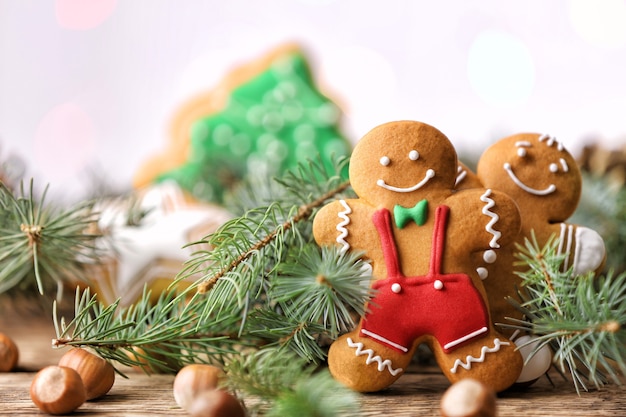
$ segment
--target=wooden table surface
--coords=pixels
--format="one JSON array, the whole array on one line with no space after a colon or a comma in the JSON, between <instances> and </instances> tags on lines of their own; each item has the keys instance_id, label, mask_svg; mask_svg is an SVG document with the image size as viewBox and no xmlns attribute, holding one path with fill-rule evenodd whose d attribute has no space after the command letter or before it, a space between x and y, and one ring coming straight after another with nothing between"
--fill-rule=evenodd
<instances>
[{"instance_id":1,"label":"wooden table surface","mask_svg":"<svg viewBox=\"0 0 626 417\"><path fill-rule=\"evenodd\" d=\"M610 385L599 391L582 392L579 396L571 383L556 374L553 378L554 386L545 378L525 390L506 391L498 396L498 416L626 416L626 386ZM0 315L0 331L9 335L19 347L20 359L17 371L9 373L0 373L0 415L25 416L42 416L30 399L29 388L35 373L44 366L56 363L66 349L56 350L51 348L51 339L55 336L50 317L9 317ZM172 393L173 375L148 375L138 372L129 374L129 379L118 377L110 393L102 399L85 403L72 415L97 416L166 416L187 415L175 403ZM450 383L435 368L418 373L408 373L389 389L381 393L361 395L362 409L361 416L439 416L439 399Z\"/></svg>"}]
</instances>

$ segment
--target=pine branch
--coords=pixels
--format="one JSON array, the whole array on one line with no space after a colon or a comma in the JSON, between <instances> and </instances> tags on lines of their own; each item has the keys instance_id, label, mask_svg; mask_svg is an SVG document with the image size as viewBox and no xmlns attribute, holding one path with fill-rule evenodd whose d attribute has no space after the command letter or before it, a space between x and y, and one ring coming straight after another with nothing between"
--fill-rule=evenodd
<instances>
[{"instance_id":1,"label":"pine branch","mask_svg":"<svg viewBox=\"0 0 626 417\"><path fill-rule=\"evenodd\" d=\"M337 247L320 248L313 242L311 220L316 210L332 198L337 198L350 187L341 176L322 173L316 164L312 163L295 174L288 174L277 182L280 196L270 206L250 209L243 215L227 223L201 241L211 250L201 250L195 253L170 289L151 305L148 293L128 308L119 308L118 303L105 307L87 293L77 293L74 318L69 324L55 317L58 346L75 345L89 347L106 359L126 365L139 365L172 371L185 364L199 361L216 362L227 369L250 369L249 358L272 357L288 362L295 381L278 383L281 388L273 391L250 375L233 376L234 385L242 392L252 392L261 385L265 387L264 400L271 404L290 404L301 400L314 405L311 410L324 409L320 397L333 395L340 390L329 377L314 376L318 389L307 386L307 379L325 357L328 343L340 333L353 327L371 294L363 280L369 280L358 254L342 255ZM275 361L256 361L254 375L274 373ZM201 272L202 277L177 294L176 282ZM338 398L332 402L340 407L331 413L327 410L313 415L336 415L345 404ZM215 282L203 289L215 277Z\"/></svg>"},{"instance_id":2,"label":"pine branch","mask_svg":"<svg viewBox=\"0 0 626 417\"><path fill-rule=\"evenodd\" d=\"M202 362L223 363L223 356L234 352L232 347L236 342L239 346L245 344L240 340L236 340L222 330L233 325L226 323L214 323L204 332L196 331L197 311L189 308L185 293L177 294L173 291L163 293L155 304L150 304L150 293L146 291L140 300L126 308L119 307L119 301L104 307L88 289L82 292L77 288L75 306L75 317L68 323L57 316L56 307L53 314L56 336L52 343L55 348L67 346L80 346L90 348L103 358L129 366L136 366L157 371L175 372L185 364Z\"/></svg>"},{"instance_id":3,"label":"pine branch","mask_svg":"<svg viewBox=\"0 0 626 417\"><path fill-rule=\"evenodd\" d=\"M198 286L198 292L203 293L211 290L217 281L230 271L236 268L256 253L280 238L287 232L294 227L294 225L309 218L315 209L320 207L331 198L345 191L350 185L347 180L335 188L327 192L313 201L299 207L295 213L288 216L289 217L272 230L266 231L265 236L245 250L226 267L218 271L208 279ZM267 214L273 210L273 206L269 206ZM279 218L276 216L268 216L264 219L275 218Z\"/></svg>"},{"instance_id":4,"label":"pine branch","mask_svg":"<svg viewBox=\"0 0 626 417\"><path fill-rule=\"evenodd\" d=\"M287 354L294 354L312 363L316 363L324 359L326 355L319 345L318 340L320 335L324 334L326 329L318 323L306 321L298 321L296 318L284 315L276 311L265 309L258 309L250 314L249 323L250 334L257 335L267 341L266 348L276 348L277 351ZM277 322L282 324L277 326Z\"/></svg>"},{"instance_id":5,"label":"pine branch","mask_svg":"<svg viewBox=\"0 0 626 417\"><path fill-rule=\"evenodd\" d=\"M335 247L324 247L320 249L315 245L311 244L298 251L292 252L285 261L278 266L276 275L272 281L270 290L271 298L275 300L286 314L308 322L319 323L326 329L330 338L334 339L342 332L348 331L356 325L355 318L364 315L364 301L369 299L371 292L368 285L371 275L363 272L367 266L361 259L362 254L353 252L343 254ZM311 299L317 300L312 304Z\"/></svg>"},{"instance_id":6,"label":"pine branch","mask_svg":"<svg viewBox=\"0 0 626 417\"><path fill-rule=\"evenodd\" d=\"M314 375L310 378L299 380L291 390L285 392L276 399L267 414L268 417L316 417L349 416L360 415L358 398L355 392L351 391L333 379L328 370Z\"/></svg>"},{"instance_id":7,"label":"pine branch","mask_svg":"<svg viewBox=\"0 0 626 417\"><path fill-rule=\"evenodd\" d=\"M269 206L251 209L242 216L224 224L220 229L200 242L212 249L196 253L179 275L180 280L199 273L204 277L197 285L197 291L209 298L206 303L207 307L202 315L203 320L214 314L223 314L226 305L232 306L231 300L235 298L242 313L246 310L246 304L250 297L258 298L268 290L268 277L275 273L275 266L284 260L287 248L300 247L312 239L310 235L310 220L315 212L331 198L336 198L349 189L349 183L338 174L344 170L347 160L337 161L336 173L328 173L321 162L310 161L301 165L296 173L288 172L281 180L277 180L282 189L276 201Z\"/></svg>"},{"instance_id":8,"label":"pine branch","mask_svg":"<svg viewBox=\"0 0 626 417\"><path fill-rule=\"evenodd\" d=\"M569 372L577 390L588 390L586 380L598 389L610 380L618 384L622 382L621 378L626 375L626 297L626 273L596 277L591 274L573 277L571 270L565 272L561 271L563 256L557 256L558 240L552 239L541 249L535 239L526 240L526 248L520 248L519 260L530 269L519 274L523 280L523 286L518 292L521 302L510 300L525 315L528 321L515 320L507 326L534 334L539 341L535 352L549 343L554 352L554 360L563 374Z\"/></svg>"},{"instance_id":9,"label":"pine branch","mask_svg":"<svg viewBox=\"0 0 626 417\"><path fill-rule=\"evenodd\" d=\"M225 369L228 376L228 385L241 393L245 397L254 397L260 399L260 404L247 404L252 412L268 416L293 417L301 417L348 416L359 415L358 399L355 393L333 379L326 370L318 372L312 368L301 358L276 350L267 350L258 354L240 358L231 362Z\"/></svg>"},{"instance_id":10,"label":"pine branch","mask_svg":"<svg viewBox=\"0 0 626 417\"><path fill-rule=\"evenodd\" d=\"M42 295L56 283L57 295L60 296L64 283L83 277L83 268L86 264L96 262L98 258L94 244L96 235L86 232L95 220L91 202L84 202L65 210L60 210L46 203L47 186L39 200L35 198L33 180L26 193L23 183L17 196L1 182L0 185L0 294L20 285L22 288L32 284L36 285L37 291Z\"/></svg>"}]
</instances>

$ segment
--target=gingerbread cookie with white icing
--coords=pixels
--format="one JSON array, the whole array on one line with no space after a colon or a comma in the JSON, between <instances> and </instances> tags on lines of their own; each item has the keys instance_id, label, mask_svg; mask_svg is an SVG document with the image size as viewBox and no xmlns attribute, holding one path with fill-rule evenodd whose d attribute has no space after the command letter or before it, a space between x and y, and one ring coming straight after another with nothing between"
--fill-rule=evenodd
<instances>
[{"instance_id":1,"label":"gingerbread cookie with white icing","mask_svg":"<svg viewBox=\"0 0 626 417\"><path fill-rule=\"evenodd\" d=\"M472 254L487 251L495 244L506 244L518 235L520 219L515 203L503 193L484 189L475 189L456 192L454 188L457 172L457 155L448 138L433 126L413 121L399 121L378 126L363 137L355 147L350 164L350 181L358 198L332 202L321 209L314 219L313 232L319 245L338 244L343 251L360 251L371 261L373 278L371 284L375 294L357 328L337 339L330 347L328 360L330 370L335 378L357 391L368 392L384 389L397 380L408 366L417 347L423 343L430 346L441 369L451 382L470 377L477 379L499 392L513 384L522 369L522 360L513 343L493 328L484 288L472 262Z\"/></svg>"},{"instance_id":2,"label":"gingerbread cookie with white icing","mask_svg":"<svg viewBox=\"0 0 626 417\"><path fill-rule=\"evenodd\" d=\"M598 233L588 228L566 222L576 209L582 190L582 177L574 158L556 138L550 135L534 133L521 133L501 139L484 151L478 162L476 176L482 186L505 193L518 203L521 219L521 230L514 242L521 245L533 235L541 248L552 238L559 238L558 253L564 256L563 271L571 268L574 276L592 271L599 272L603 267L606 254L603 240ZM505 323L508 317L522 320L522 314L505 299L516 295L516 290L521 284L521 279L516 272L520 272L524 267L515 265L515 255L519 250L514 244L499 249L481 261L477 260L479 274L487 291L492 318L497 323ZM471 183L458 183L457 188L461 189L475 186L474 177Z\"/></svg>"}]
</instances>

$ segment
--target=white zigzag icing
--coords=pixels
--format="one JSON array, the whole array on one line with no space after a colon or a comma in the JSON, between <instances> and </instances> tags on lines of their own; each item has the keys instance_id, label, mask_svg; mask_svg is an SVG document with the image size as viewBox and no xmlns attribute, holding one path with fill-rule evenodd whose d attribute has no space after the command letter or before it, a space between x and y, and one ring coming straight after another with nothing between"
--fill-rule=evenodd
<instances>
[{"instance_id":1,"label":"white zigzag icing","mask_svg":"<svg viewBox=\"0 0 626 417\"><path fill-rule=\"evenodd\" d=\"M457 176L455 182L455 186L457 186L464 180L467 175L467 171L465 170L460 166L458 166L457 169Z\"/></svg>"},{"instance_id":2,"label":"white zigzag icing","mask_svg":"<svg viewBox=\"0 0 626 417\"><path fill-rule=\"evenodd\" d=\"M378 363L378 371L382 372L386 367L392 376L395 376L404 370L402 368L392 369L392 361L388 359L383 361L379 355L374 356L374 351L371 349L367 349L363 350L363 344L359 342L353 342L351 338L348 337L347 340L348 346L352 348L356 348L355 356L367 355L366 362L365 360L366 366L375 362Z\"/></svg>"},{"instance_id":3,"label":"white zigzag icing","mask_svg":"<svg viewBox=\"0 0 626 417\"><path fill-rule=\"evenodd\" d=\"M569 267L569 257L571 252L571 248L573 240L573 225L569 225L565 223L560 223L560 230L559 243L557 253L559 255L566 255L563 263L562 270L564 273ZM563 248L564 242L566 242L566 249Z\"/></svg>"},{"instance_id":4,"label":"white zigzag icing","mask_svg":"<svg viewBox=\"0 0 626 417\"><path fill-rule=\"evenodd\" d=\"M352 213L352 211L345 200L339 200L340 204L344 207L344 210L339 212L337 216L344 220L337 224L336 229L340 233L336 240L341 246L340 253L344 253L350 249L350 245L348 243L345 239L348 235L348 231L346 227L350 222L348 215Z\"/></svg>"},{"instance_id":5,"label":"white zigzag icing","mask_svg":"<svg viewBox=\"0 0 626 417\"><path fill-rule=\"evenodd\" d=\"M476 358L470 355L466 356L465 363L459 359L455 360L453 367L450 371L453 373L456 373L459 366L467 370L471 370L471 363L474 362L479 363L484 362L485 357L487 353L493 353L499 351L502 345L510 345L510 342L501 342L498 338L494 338L494 346L492 349L484 345L481 349L481 354L479 358Z\"/></svg>"},{"instance_id":6,"label":"white zigzag icing","mask_svg":"<svg viewBox=\"0 0 626 417\"><path fill-rule=\"evenodd\" d=\"M493 235L493 237L489 244L491 248L500 248L498 241L501 236L501 232L497 231L493 227L499 220L499 216L489 209L495 207L495 202L490 196L492 192L491 189L487 189L485 193L479 199L486 204L482 209L482 213L492 218L487 225L486 230Z\"/></svg>"}]
</instances>

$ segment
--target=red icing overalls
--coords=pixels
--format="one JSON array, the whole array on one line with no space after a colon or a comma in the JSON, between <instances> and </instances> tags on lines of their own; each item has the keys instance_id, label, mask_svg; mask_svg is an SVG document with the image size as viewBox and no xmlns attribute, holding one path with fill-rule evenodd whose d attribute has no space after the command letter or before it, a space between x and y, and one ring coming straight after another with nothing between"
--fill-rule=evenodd
<instances>
[{"instance_id":1,"label":"red icing overalls","mask_svg":"<svg viewBox=\"0 0 626 417\"><path fill-rule=\"evenodd\" d=\"M391 224L391 215L388 209L381 209L374 213L373 221L380 237L388 278L374 282L372 286L377 291L362 322L361 334L403 353L408 352L415 339L426 334L434 335L446 354L466 342L489 332L488 315L484 301L467 274L462 273L446 274L441 273L441 268L445 243L446 227L450 209L443 204L436 209L429 273L425 276L405 277L401 271Z\"/></svg>"}]
</instances>

